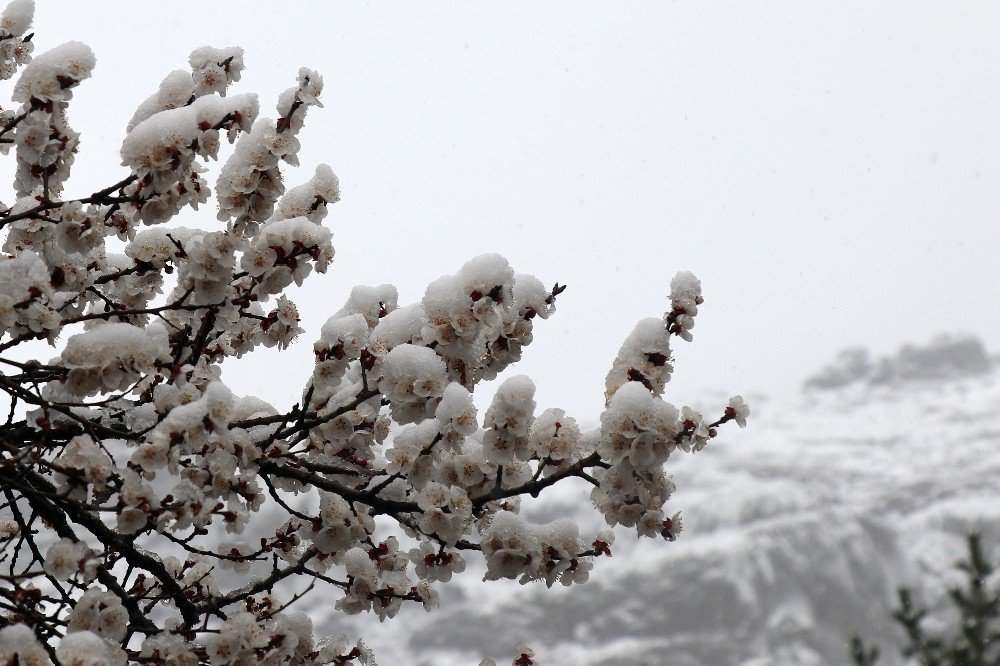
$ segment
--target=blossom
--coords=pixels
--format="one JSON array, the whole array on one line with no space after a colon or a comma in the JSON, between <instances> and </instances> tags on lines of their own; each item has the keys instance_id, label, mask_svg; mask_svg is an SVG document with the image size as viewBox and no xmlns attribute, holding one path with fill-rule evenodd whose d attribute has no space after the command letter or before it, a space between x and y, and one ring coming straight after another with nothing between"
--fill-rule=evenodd
<instances>
[{"instance_id":1,"label":"blossom","mask_svg":"<svg viewBox=\"0 0 1000 666\"><path fill-rule=\"evenodd\" d=\"M745 402L742 396L736 395L731 398L725 412L725 416L734 420L742 428L746 427L746 421L750 414L750 408Z\"/></svg>"},{"instance_id":2,"label":"blossom","mask_svg":"<svg viewBox=\"0 0 1000 666\"><path fill-rule=\"evenodd\" d=\"M98 586L88 589L77 601L70 614L68 627L70 631L81 631L92 632L101 637L117 642L122 640L127 630L128 615L119 598L115 595Z\"/></svg>"},{"instance_id":3,"label":"blossom","mask_svg":"<svg viewBox=\"0 0 1000 666\"><path fill-rule=\"evenodd\" d=\"M556 408L543 411L533 422L529 434L529 442L534 450L534 455L541 459L546 459L557 466L564 461L571 460L576 456L581 434L576 420L566 415L564 410Z\"/></svg>"},{"instance_id":4,"label":"blossom","mask_svg":"<svg viewBox=\"0 0 1000 666\"><path fill-rule=\"evenodd\" d=\"M60 664L67 666L124 666L126 659L124 651L91 631L81 631L74 633L69 633L61 640L55 652Z\"/></svg>"},{"instance_id":5,"label":"blossom","mask_svg":"<svg viewBox=\"0 0 1000 666\"><path fill-rule=\"evenodd\" d=\"M66 538L62 538L50 546L46 553L44 566L47 573L57 580L63 581L68 580L82 569L89 550L84 542L75 542Z\"/></svg>"},{"instance_id":6,"label":"blossom","mask_svg":"<svg viewBox=\"0 0 1000 666\"><path fill-rule=\"evenodd\" d=\"M26 666L43 666L49 663L48 655L29 627L23 624L12 624L0 629L0 663L7 664L18 664Z\"/></svg>"}]
</instances>

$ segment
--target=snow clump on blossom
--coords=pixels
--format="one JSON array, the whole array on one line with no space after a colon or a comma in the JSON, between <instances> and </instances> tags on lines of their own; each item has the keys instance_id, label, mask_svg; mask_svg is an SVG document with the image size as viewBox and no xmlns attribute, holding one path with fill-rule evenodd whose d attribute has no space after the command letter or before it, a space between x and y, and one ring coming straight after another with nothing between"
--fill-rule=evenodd
<instances>
[{"instance_id":1,"label":"snow clump on blossom","mask_svg":"<svg viewBox=\"0 0 1000 666\"><path fill-rule=\"evenodd\" d=\"M198 97L213 93L225 96L228 88L233 82L239 81L244 67L244 50L240 47L215 48L210 46L203 46L193 50L189 57L189 63L192 69L192 76L194 87L192 94Z\"/></svg>"},{"instance_id":2,"label":"snow clump on blossom","mask_svg":"<svg viewBox=\"0 0 1000 666\"><path fill-rule=\"evenodd\" d=\"M698 306L704 302L701 293L701 283L693 274L687 271L680 271L670 282L671 291L670 295L671 309L665 316L670 333L679 336L683 339L690 342L692 338L691 330L694 325L694 318L698 312Z\"/></svg>"},{"instance_id":3,"label":"snow clump on blossom","mask_svg":"<svg viewBox=\"0 0 1000 666\"><path fill-rule=\"evenodd\" d=\"M195 207L207 200L208 188L206 181L197 174L205 169L195 162L196 157L215 158L219 149L219 130L225 130L231 142L238 132L249 130L258 113L257 94L248 93L225 98L214 96L201 97L187 106L162 111L141 122L126 136L121 149L122 165L130 168L138 181L124 189L124 194L140 198L138 217L147 224L159 224L167 221L187 205Z\"/></svg>"},{"instance_id":4,"label":"snow clump on blossom","mask_svg":"<svg viewBox=\"0 0 1000 666\"><path fill-rule=\"evenodd\" d=\"M243 49L239 47L215 48L208 45L196 49L189 55L190 72L183 70L174 70L163 79L157 91L141 104L127 126L127 133L131 131L144 120L161 111L177 108L191 104L197 98L214 93L224 97L229 86L240 79L241 72L244 68Z\"/></svg>"},{"instance_id":5,"label":"snow clump on blossom","mask_svg":"<svg viewBox=\"0 0 1000 666\"><path fill-rule=\"evenodd\" d=\"M528 434L533 421L535 387L533 381L525 375L518 375L505 380L498 389L489 408L484 417L483 453L488 461L502 465L506 465L515 459L529 460L533 452L529 444Z\"/></svg>"},{"instance_id":6,"label":"snow clump on blossom","mask_svg":"<svg viewBox=\"0 0 1000 666\"><path fill-rule=\"evenodd\" d=\"M488 527L483 531L482 550L487 563L487 570L483 580L519 579L522 584L535 580L543 580L549 588L557 581L566 586L576 583L586 582L593 564L587 554L587 547L580 538L576 524L572 520L562 519L543 525L531 525L514 513L507 511L498 511L494 516Z\"/></svg>"},{"instance_id":7,"label":"snow clump on blossom","mask_svg":"<svg viewBox=\"0 0 1000 666\"><path fill-rule=\"evenodd\" d=\"M602 418L601 436L597 449L602 458L614 462L608 469L595 470L594 477L599 482L592 492L592 500L610 524L636 528L640 536L660 536L672 542L683 527L678 513L666 518L662 507L676 488L663 469L663 465L672 452L678 449L688 452L701 450L716 433L715 427L726 420L725 416L714 424L707 424L701 414L687 406L678 411L674 406L647 392L638 382L628 382L617 391Z\"/></svg>"},{"instance_id":8,"label":"snow clump on blossom","mask_svg":"<svg viewBox=\"0 0 1000 666\"><path fill-rule=\"evenodd\" d=\"M380 391L388 398L394 419L401 424L418 422L432 415L444 391L447 381L445 365L441 358L431 349L410 344L402 344L393 348L383 359L382 377L378 385Z\"/></svg>"},{"instance_id":9,"label":"snow clump on blossom","mask_svg":"<svg viewBox=\"0 0 1000 666\"><path fill-rule=\"evenodd\" d=\"M426 318L420 337L436 345L439 354L448 362L450 378L470 387L483 380L494 378L507 367L521 359L521 349L532 341L532 320L537 316L545 319L555 310L553 293L546 290L538 279L529 275L515 274L505 259L497 254L486 254L469 261L455 275L443 276L429 285L421 302Z\"/></svg>"},{"instance_id":10,"label":"snow clump on blossom","mask_svg":"<svg viewBox=\"0 0 1000 666\"><path fill-rule=\"evenodd\" d=\"M15 101L26 103L36 100L43 103L66 101L72 98L72 88L81 81L90 77L96 63L94 54L90 47L80 42L70 41L40 54L27 64L13 90L12 97Z\"/></svg>"},{"instance_id":11,"label":"snow clump on blossom","mask_svg":"<svg viewBox=\"0 0 1000 666\"><path fill-rule=\"evenodd\" d=\"M435 416L440 425L442 438L446 445L452 447L455 451L460 451L465 438L470 436L479 430L476 408L470 391L458 382L451 382L445 388L441 400L436 409Z\"/></svg>"},{"instance_id":12,"label":"snow clump on blossom","mask_svg":"<svg viewBox=\"0 0 1000 666\"><path fill-rule=\"evenodd\" d=\"M333 317L342 317L355 314L363 315L369 328L374 328L381 318L386 316L398 308L398 292L395 286L386 283L378 286L359 285L353 288L345 305Z\"/></svg>"},{"instance_id":13,"label":"snow clump on blossom","mask_svg":"<svg viewBox=\"0 0 1000 666\"><path fill-rule=\"evenodd\" d=\"M34 10L34 0L14 0L5 8L0 16L0 80L10 79L16 71L18 66L30 62L33 50L32 35L24 35L31 26ZM0 124L5 124L14 116L9 112L0 112Z\"/></svg>"},{"instance_id":14,"label":"snow clump on blossom","mask_svg":"<svg viewBox=\"0 0 1000 666\"><path fill-rule=\"evenodd\" d=\"M352 361L359 359L363 350L368 346L369 328L363 315L355 314L347 316L335 316L328 319L321 329L321 337L314 345L316 360L311 386L313 391L312 404L317 407L322 406L340 389L342 380Z\"/></svg>"},{"instance_id":15,"label":"snow clump on blossom","mask_svg":"<svg viewBox=\"0 0 1000 666\"><path fill-rule=\"evenodd\" d=\"M53 292L49 274L44 260L33 251L26 250L13 257L0 256L0 335L10 333L14 338L29 332L45 336L55 334L60 327L60 319L50 304Z\"/></svg>"},{"instance_id":16,"label":"snow clump on blossom","mask_svg":"<svg viewBox=\"0 0 1000 666\"><path fill-rule=\"evenodd\" d=\"M255 283L252 294L262 299L278 293L294 282L299 287L314 267L308 259L313 259L317 272L324 273L333 256L333 249L330 241L332 234L328 229L312 222L306 216L268 222L255 237L253 243L244 254L241 263L242 267L251 277Z\"/></svg>"},{"instance_id":17,"label":"snow clump on blossom","mask_svg":"<svg viewBox=\"0 0 1000 666\"><path fill-rule=\"evenodd\" d=\"M66 110L74 87L81 81L89 77L96 61L90 48L78 42L68 42L41 54L28 63L15 86L12 99L23 103L18 117L19 125L13 118L4 128L4 133L13 127L16 156L15 192L22 200L32 195L46 199L61 194L63 182L68 178L79 140L79 134L68 125Z\"/></svg>"},{"instance_id":18,"label":"snow clump on blossom","mask_svg":"<svg viewBox=\"0 0 1000 666\"><path fill-rule=\"evenodd\" d=\"M158 112L185 106L194 100L194 88L191 73L179 69L173 71L166 76L160 84L157 91L141 104L128 124L126 131L130 132L142 122Z\"/></svg>"},{"instance_id":19,"label":"snow clump on blossom","mask_svg":"<svg viewBox=\"0 0 1000 666\"><path fill-rule=\"evenodd\" d=\"M616 463L627 457L637 467L657 466L666 460L674 445L673 438L678 432L677 421L680 414L675 407L651 394L638 383L631 382L625 384L616 392L606 410L601 416L601 430L602 436L598 451L605 460Z\"/></svg>"},{"instance_id":20,"label":"snow clump on blossom","mask_svg":"<svg viewBox=\"0 0 1000 666\"><path fill-rule=\"evenodd\" d=\"M223 166L216 186L219 205L218 219L233 220L233 228L239 233L254 234L260 222L271 216L276 200L285 191L278 164L281 160L294 166L298 164L299 141L295 135L302 128L307 109L311 106L322 106L318 99L323 87L322 76L312 70L301 68L297 80L298 86L285 91L278 97L277 110L280 116L277 122L263 117L238 141L231 157ZM335 188L339 199L339 182Z\"/></svg>"},{"instance_id":21,"label":"snow clump on blossom","mask_svg":"<svg viewBox=\"0 0 1000 666\"><path fill-rule=\"evenodd\" d=\"M281 198L271 219L287 219L295 217L305 217L315 223L321 222L327 214L327 206L340 201L340 187L339 180L330 167L325 164L318 165L312 178L304 184L289 189Z\"/></svg>"},{"instance_id":22,"label":"snow clump on blossom","mask_svg":"<svg viewBox=\"0 0 1000 666\"><path fill-rule=\"evenodd\" d=\"M166 329L161 322L153 322L144 328L124 323L107 323L98 327L70 337L61 356L61 361L69 371L66 379L67 385L77 396L88 396L103 390L121 390L170 360L169 346Z\"/></svg>"},{"instance_id":23,"label":"snow clump on blossom","mask_svg":"<svg viewBox=\"0 0 1000 666\"><path fill-rule=\"evenodd\" d=\"M673 370L671 363L670 334L662 319L647 318L638 322L621 347L606 378L606 400L610 401L621 386L630 381L637 381L657 396L662 394Z\"/></svg>"},{"instance_id":24,"label":"snow clump on blossom","mask_svg":"<svg viewBox=\"0 0 1000 666\"><path fill-rule=\"evenodd\" d=\"M424 342L420 335L427 317L420 303L413 303L393 310L380 319L373 329L370 338L369 352L376 358L382 358L390 351L401 344L418 344Z\"/></svg>"},{"instance_id":25,"label":"snow clump on blossom","mask_svg":"<svg viewBox=\"0 0 1000 666\"><path fill-rule=\"evenodd\" d=\"M121 149L122 165L130 167L138 178L147 179L147 184L157 193L163 193L185 176L179 166L191 163L195 155L206 157L215 157L219 148L218 129L227 129L232 135L238 130L249 130L259 110L257 95L251 92L226 98L210 96L200 98L188 106L161 111L140 123L125 138Z\"/></svg>"},{"instance_id":26,"label":"snow clump on blossom","mask_svg":"<svg viewBox=\"0 0 1000 666\"><path fill-rule=\"evenodd\" d=\"M172 455L177 455L184 451L200 453L215 433L225 433L233 412L234 397L229 388L220 382L211 382L197 399L175 406L167 411L163 419L156 425L151 434L150 444L156 446L158 437L162 437L169 445ZM159 466L154 462L157 458L150 456L144 460L143 449L141 446L132 457L139 466L150 465L149 469L154 469Z\"/></svg>"},{"instance_id":27,"label":"snow clump on blossom","mask_svg":"<svg viewBox=\"0 0 1000 666\"><path fill-rule=\"evenodd\" d=\"M546 289L536 276L517 273L514 277L512 306L502 312L499 335L487 345L487 357L480 372L482 379L491 380L512 364L520 361L523 348L532 342L535 316L546 320L555 310L555 299L553 293Z\"/></svg>"}]
</instances>

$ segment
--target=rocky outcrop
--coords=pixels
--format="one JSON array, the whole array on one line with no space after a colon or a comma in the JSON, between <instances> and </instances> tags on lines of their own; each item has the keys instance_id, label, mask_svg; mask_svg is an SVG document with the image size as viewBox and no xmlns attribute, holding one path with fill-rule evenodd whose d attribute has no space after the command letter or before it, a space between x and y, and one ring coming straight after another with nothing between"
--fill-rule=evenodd
<instances>
[{"instance_id":1,"label":"rocky outcrop","mask_svg":"<svg viewBox=\"0 0 1000 666\"><path fill-rule=\"evenodd\" d=\"M993 371L993 362L981 341L973 336L939 336L927 345L905 345L892 356L874 358L864 348L851 348L842 350L832 362L807 379L804 385L806 390L831 390L854 384L882 385L921 381L951 380L988 374Z\"/></svg>"}]
</instances>

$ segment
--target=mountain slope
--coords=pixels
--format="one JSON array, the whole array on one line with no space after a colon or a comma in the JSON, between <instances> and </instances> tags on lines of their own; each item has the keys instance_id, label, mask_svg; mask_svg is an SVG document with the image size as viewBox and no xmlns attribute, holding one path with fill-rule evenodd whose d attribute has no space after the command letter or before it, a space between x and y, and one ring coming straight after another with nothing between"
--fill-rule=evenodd
<instances>
[{"instance_id":1,"label":"mountain slope","mask_svg":"<svg viewBox=\"0 0 1000 666\"><path fill-rule=\"evenodd\" d=\"M973 527L984 530L986 545L1000 543L1000 385L990 366L968 362L969 348L959 344L962 368L945 368L943 375L894 376L885 363L877 381L846 381L832 390L810 391L785 406L758 400L750 428L740 433L726 433L701 453L669 460L679 489L670 506L684 510L686 530L676 543L638 541L623 533L615 545L613 561L598 560L590 582L566 589L482 583L471 568L442 600L442 608L431 614L411 612L381 626L363 626L385 664L475 664L484 655L509 656L515 641L528 640L544 663L605 665L674 664L847 664L846 639L856 631L883 645L883 664L899 663L894 648L899 638L888 614L898 584L925 589L924 599L938 599L964 546L962 535ZM543 521L572 512L586 529L599 529L599 518L585 506L585 487L543 495L528 515Z\"/></svg>"}]
</instances>

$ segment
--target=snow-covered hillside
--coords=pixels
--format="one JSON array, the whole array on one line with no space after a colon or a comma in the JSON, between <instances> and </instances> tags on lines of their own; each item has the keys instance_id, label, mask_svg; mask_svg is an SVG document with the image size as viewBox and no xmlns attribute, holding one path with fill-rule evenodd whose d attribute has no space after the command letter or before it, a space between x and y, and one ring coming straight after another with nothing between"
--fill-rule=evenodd
<instances>
[{"instance_id":1,"label":"snow-covered hillside","mask_svg":"<svg viewBox=\"0 0 1000 666\"><path fill-rule=\"evenodd\" d=\"M416 609L384 624L347 625L333 617L327 628L363 628L385 664L476 664L482 656L507 657L516 641L527 640L546 664L638 665L751 664L847 664L847 637L856 632L883 645L883 664L898 663L894 647L899 638L887 614L899 583L927 591L923 598L937 599L964 547L963 535L974 526L983 530L994 553L1000 540L1000 383L988 357L970 340L940 339L929 348L905 348L894 357L869 362L877 370L822 387L814 380L803 395L783 404L757 398L751 426L741 433L727 432L700 454L670 459L678 489L671 506L684 510L685 531L676 543L640 542L623 533L615 545L613 562L599 559L589 583L564 589L482 583L474 567L464 573L458 585L444 586L441 609L427 615ZM583 525L599 527L597 513L586 511L584 487L577 494L542 495L530 516L545 521L572 512ZM315 614L331 614L332 600L313 600ZM912 371L914 358L925 358L921 371Z\"/></svg>"}]
</instances>

